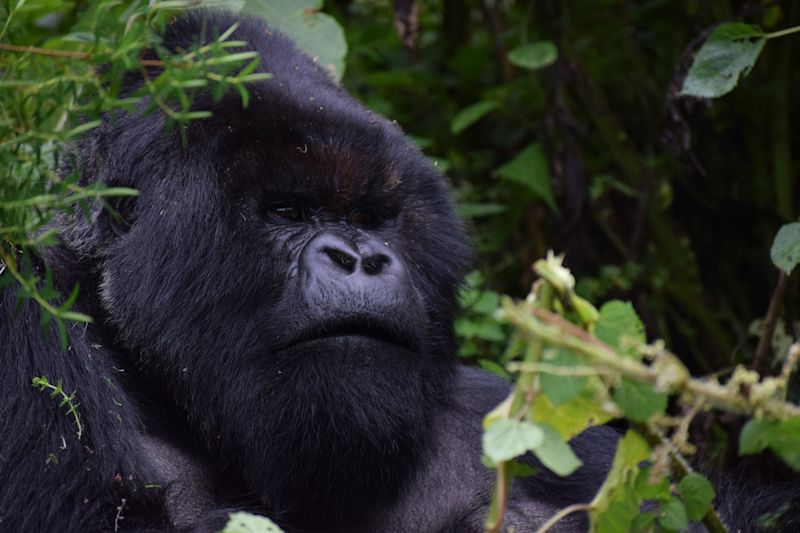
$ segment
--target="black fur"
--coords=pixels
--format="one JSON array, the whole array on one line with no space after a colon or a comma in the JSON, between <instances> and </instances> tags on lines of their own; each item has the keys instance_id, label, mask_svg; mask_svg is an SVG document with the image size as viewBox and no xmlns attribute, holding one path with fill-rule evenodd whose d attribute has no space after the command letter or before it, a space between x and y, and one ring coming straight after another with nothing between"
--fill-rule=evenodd
<instances>
[{"instance_id":1,"label":"black fur","mask_svg":"<svg viewBox=\"0 0 800 533\"><path fill-rule=\"evenodd\" d=\"M0 311L0 435L0 531L83 532L117 530L219 530L230 510L243 509L266 514L291 531L482 531L494 475L480 463L481 417L508 394L508 385L494 377L456 365L453 323L455 292L471 256L464 230L455 214L447 184L396 125L362 107L287 39L257 21L244 20L234 35L262 54L262 68L274 78L251 86L251 104L244 110L238 97L230 94L217 104L201 96L197 107L213 109L215 117L188 125L188 149L158 114L123 114L111 117L76 146L74 166L86 181L139 189L137 201L119 203L120 221L99 206L61 221L61 242L43 257L63 291L80 282L78 309L95 317L94 325L70 328L70 349L61 352L56 335L40 335L38 308L28 301L13 318L14 294L5 290ZM612 459L617 435L610 429L596 428L572 441L586 466L565 480L541 470L535 477L515 482L506 524L527 532L565 504L590 501ZM176 50L223 32L235 19L206 13L182 17L168 28L164 44ZM42 374L76 392L84 431L78 441L75 424L56 400L31 388L31 378ZM585 527L584 518L573 516L560 525L563 532Z\"/></svg>"}]
</instances>

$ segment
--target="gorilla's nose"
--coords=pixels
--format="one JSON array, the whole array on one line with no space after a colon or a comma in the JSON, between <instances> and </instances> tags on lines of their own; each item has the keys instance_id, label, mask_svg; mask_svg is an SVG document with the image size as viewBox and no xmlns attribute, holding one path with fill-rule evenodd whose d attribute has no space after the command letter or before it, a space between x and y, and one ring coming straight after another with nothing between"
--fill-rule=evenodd
<instances>
[{"instance_id":1,"label":"gorilla's nose","mask_svg":"<svg viewBox=\"0 0 800 533\"><path fill-rule=\"evenodd\" d=\"M301 256L300 267L317 280L337 281L345 283L365 283L370 285L394 278L403 277L405 270L397 255L384 244L371 236L360 240L356 243L342 236L332 232L321 232L310 241Z\"/></svg>"}]
</instances>

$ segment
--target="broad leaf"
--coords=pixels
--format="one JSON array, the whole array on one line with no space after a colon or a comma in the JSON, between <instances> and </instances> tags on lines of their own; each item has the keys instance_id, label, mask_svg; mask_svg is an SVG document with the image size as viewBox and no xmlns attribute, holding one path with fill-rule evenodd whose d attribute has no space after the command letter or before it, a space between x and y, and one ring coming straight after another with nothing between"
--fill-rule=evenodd
<instances>
[{"instance_id":1,"label":"broad leaf","mask_svg":"<svg viewBox=\"0 0 800 533\"><path fill-rule=\"evenodd\" d=\"M800 222L795 222L782 226L779 230L772 245L770 253L771 258L776 267L782 270L788 275L800 262Z\"/></svg>"},{"instance_id":2,"label":"broad leaf","mask_svg":"<svg viewBox=\"0 0 800 533\"><path fill-rule=\"evenodd\" d=\"M536 70L550 65L554 63L558 56L558 49L551 41L542 41L520 46L511 50L508 54L509 61L516 66L530 70Z\"/></svg>"},{"instance_id":3,"label":"broad leaf","mask_svg":"<svg viewBox=\"0 0 800 533\"><path fill-rule=\"evenodd\" d=\"M740 78L749 73L758 57L766 40L764 32L758 26L740 23L725 23L717 27L710 35L696 54L681 89L681 94L707 98L719 97L731 91L737 84Z\"/></svg>"},{"instance_id":4,"label":"broad leaf","mask_svg":"<svg viewBox=\"0 0 800 533\"><path fill-rule=\"evenodd\" d=\"M478 121L498 106L500 102L494 101L482 101L468 107L459 112L453 119L451 123L451 132L455 134L459 133Z\"/></svg>"},{"instance_id":5,"label":"broad leaf","mask_svg":"<svg viewBox=\"0 0 800 533\"><path fill-rule=\"evenodd\" d=\"M667 405L667 395L654 390L652 385L626 378L622 378L621 382L615 389L612 394L613 399L624 412L626 417L635 422L646 422L655 414L664 412Z\"/></svg>"},{"instance_id":6,"label":"broad leaf","mask_svg":"<svg viewBox=\"0 0 800 533\"><path fill-rule=\"evenodd\" d=\"M337 21L329 15L321 12L323 0L247 0L244 7L245 13L261 17L277 29L292 37L299 46L318 61L339 81L344 73L345 59L348 49L343 30Z\"/></svg>"},{"instance_id":7,"label":"broad leaf","mask_svg":"<svg viewBox=\"0 0 800 533\"><path fill-rule=\"evenodd\" d=\"M641 357L637 350L636 345L645 343L646 339L644 331L644 326L634 309L631 303L617 300L613 300L604 304L599 311L599 318L595 327L595 335L599 339L613 348L623 355L639 360Z\"/></svg>"},{"instance_id":8,"label":"broad leaf","mask_svg":"<svg viewBox=\"0 0 800 533\"><path fill-rule=\"evenodd\" d=\"M587 382L587 376L572 376L560 375L544 372L539 375L539 381L543 392L547 395L554 406L557 407L579 395L586 386ZM570 367L579 366L584 366L583 359L579 356L564 349L549 351L548 355L552 354L552 358L546 358L544 362L551 365L561 367L568 371Z\"/></svg>"},{"instance_id":9,"label":"broad leaf","mask_svg":"<svg viewBox=\"0 0 800 533\"><path fill-rule=\"evenodd\" d=\"M557 209L551 189L548 163L540 144L534 143L525 148L513 159L501 167L496 172L499 176L522 185L532 191L555 211Z\"/></svg>"},{"instance_id":10,"label":"broad leaf","mask_svg":"<svg viewBox=\"0 0 800 533\"><path fill-rule=\"evenodd\" d=\"M544 433L541 428L531 422L506 419L500 419L495 422L483 433L483 452L492 462L497 463L510 460L536 448L541 445L544 439Z\"/></svg>"},{"instance_id":11,"label":"broad leaf","mask_svg":"<svg viewBox=\"0 0 800 533\"><path fill-rule=\"evenodd\" d=\"M539 427L544 432L544 439L541 444L533 449L533 453L542 463L547 468L560 476L567 476L571 474L582 465L581 461L575 454L567 442L561 436L557 430L552 427L542 423Z\"/></svg>"},{"instance_id":12,"label":"broad leaf","mask_svg":"<svg viewBox=\"0 0 800 533\"><path fill-rule=\"evenodd\" d=\"M690 473L681 480L679 484L679 491L685 505L689 519L694 520L700 520L708 511L715 496L715 492L711 484L702 475L695 473Z\"/></svg>"}]
</instances>

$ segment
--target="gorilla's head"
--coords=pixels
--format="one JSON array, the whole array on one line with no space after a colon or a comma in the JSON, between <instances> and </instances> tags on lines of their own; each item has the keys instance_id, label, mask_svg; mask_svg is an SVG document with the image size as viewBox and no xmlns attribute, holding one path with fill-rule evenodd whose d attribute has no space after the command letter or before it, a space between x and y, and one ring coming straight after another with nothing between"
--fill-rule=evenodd
<instances>
[{"instance_id":1,"label":"gorilla's head","mask_svg":"<svg viewBox=\"0 0 800 533\"><path fill-rule=\"evenodd\" d=\"M396 125L362 107L284 37L253 21L243 23L234 35L262 54L261 68L274 77L249 87L252 97L246 110L234 94L215 104L201 97L197 105L215 112L213 118L188 125L189 148L182 147L178 130L166 128L160 115L131 114L113 117L78 145L78 166L86 180L133 187L141 193L134 203L118 203L120 219L98 210L90 224L78 218L65 229L62 250L90 273L84 281L84 306L98 318L92 334L108 342L171 397L189 432L272 510L313 521L316 514L353 514L348 502L379 502L391 497L423 459L435 404L445 396L455 363L453 320L455 293L468 260L469 248L444 179ZM185 35L201 35L201 15L178 20L165 36L168 47L186 48ZM218 16L206 28L211 39L234 21Z\"/></svg>"}]
</instances>

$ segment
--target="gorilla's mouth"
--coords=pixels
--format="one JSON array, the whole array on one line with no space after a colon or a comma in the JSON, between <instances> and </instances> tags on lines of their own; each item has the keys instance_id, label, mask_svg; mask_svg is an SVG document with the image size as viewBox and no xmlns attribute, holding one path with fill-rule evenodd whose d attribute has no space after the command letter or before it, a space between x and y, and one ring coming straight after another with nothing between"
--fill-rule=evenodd
<instances>
[{"instance_id":1,"label":"gorilla's mouth","mask_svg":"<svg viewBox=\"0 0 800 533\"><path fill-rule=\"evenodd\" d=\"M413 352L421 352L422 346L420 339L409 330L396 323L364 317L355 317L351 319L342 319L324 322L313 326L296 335L279 349L283 350L310 342L338 338L364 338L394 345Z\"/></svg>"}]
</instances>

